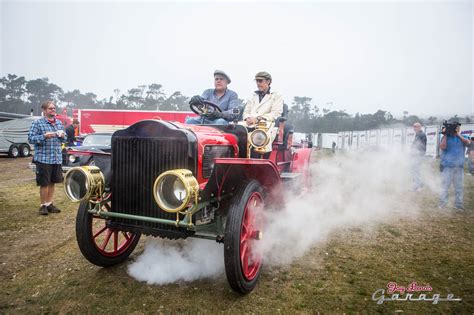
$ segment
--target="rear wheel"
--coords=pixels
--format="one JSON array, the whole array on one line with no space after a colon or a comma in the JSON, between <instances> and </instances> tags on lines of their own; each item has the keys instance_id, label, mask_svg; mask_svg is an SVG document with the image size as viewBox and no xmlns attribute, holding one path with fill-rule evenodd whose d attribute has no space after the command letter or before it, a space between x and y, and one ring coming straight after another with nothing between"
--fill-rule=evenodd
<instances>
[{"instance_id":1,"label":"rear wheel","mask_svg":"<svg viewBox=\"0 0 474 315\"><path fill-rule=\"evenodd\" d=\"M30 155L30 149L29 145L25 144L24 144L20 146L20 153L22 157L26 157Z\"/></svg>"},{"instance_id":2,"label":"rear wheel","mask_svg":"<svg viewBox=\"0 0 474 315\"><path fill-rule=\"evenodd\" d=\"M94 264L99 266L106 267L112 266L120 263L126 260L136 247L141 235L129 232L121 231L107 227L107 220L95 215L89 213L88 211L93 205L87 201L82 201L79 207L76 219L76 236L79 247L84 257ZM110 210L110 202L103 204L104 210Z\"/></svg>"},{"instance_id":3,"label":"rear wheel","mask_svg":"<svg viewBox=\"0 0 474 315\"><path fill-rule=\"evenodd\" d=\"M20 153L19 149L17 145L11 145L9 149L8 156L14 158L18 157Z\"/></svg>"},{"instance_id":4,"label":"rear wheel","mask_svg":"<svg viewBox=\"0 0 474 315\"><path fill-rule=\"evenodd\" d=\"M252 291L256 285L259 277L262 264L262 256L257 249L257 241L261 238L262 228L262 213L264 205L263 190L260 184L255 179L245 183L238 189L236 194L232 200L227 217L224 240L224 253L225 267L227 279L232 289L242 294L246 294Z\"/></svg>"}]
</instances>

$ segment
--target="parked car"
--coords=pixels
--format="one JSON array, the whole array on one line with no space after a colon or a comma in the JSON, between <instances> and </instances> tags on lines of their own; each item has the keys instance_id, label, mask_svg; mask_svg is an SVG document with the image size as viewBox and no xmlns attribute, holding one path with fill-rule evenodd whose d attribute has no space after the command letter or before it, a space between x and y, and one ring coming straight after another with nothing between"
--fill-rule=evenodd
<instances>
[{"instance_id":1,"label":"parked car","mask_svg":"<svg viewBox=\"0 0 474 315\"><path fill-rule=\"evenodd\" d=\"M96 165L97 157L103 155L110 156L111 150L111 143L112 133L93 133L85 136L82 142L82 146L66 147L65 150L65 154L63 157L63 171L65 172L72 168L72 167L89 165L92 166Z\"/></svg>"},{"instance_id":2,"label":"parked car","mask_svg":"<svg viewBox=\"0 0 474 315\"><path fill-rule=\"evenodd\" d=\"M218 125L190 125L160 120L143 120L113 134L110 166L113 170L108 172L102 167L86 166L71 168L65 176L64 186L67 197L72 201L80 203L76 219L76 238L83 256L92 263L105 268L125 261L135 248L142 234L171 239L181 239L192 237L210 240L224 244L224 260L227 279L232 289L242 294L248 293L254 289L258 280L263 262L263 256L258 245L264 234L263 209L277 209L281 207L285 194L301 193L309 187L311 148L292 148L292 131L282 118L278 123L278 135L273 143L273 150L268 158L264 150L270 139L269 130L260 122L252 132L240 124ZM217 105L205 101L206 106L191 110L203 115L218 109ZM287 189L289 187L298 187L299 191Z\"/></svg>"}]
</instances>

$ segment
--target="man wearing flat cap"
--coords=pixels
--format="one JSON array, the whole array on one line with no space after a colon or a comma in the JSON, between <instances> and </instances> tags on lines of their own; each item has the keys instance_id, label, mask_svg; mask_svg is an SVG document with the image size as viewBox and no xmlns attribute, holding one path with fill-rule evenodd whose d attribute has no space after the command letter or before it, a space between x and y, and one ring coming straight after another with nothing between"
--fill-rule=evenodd
<instances>
[{"instance_id":1,"label":"man wearing flat cap","mask_svg":"<svg viewBox=\"0 0 474 315\"><path fill-rule=\"evenodd\" d=\"M190 117L186 118L185 123L190 124L228 124L228 122L236 119L237 114L233 112L233 109L238 108L239 102L237 93L227 88L227 85L231 83L230 77L222 70L215 70L214 75L214 89L208 89L203 92L201 96L196 95L191 98L189 104L192 105L200 105L205 100L213 103L219 106L222 112L215 111L205 117Z\"/></svg>"},{"instance_id":2,"label":"man wearing flat cap","mask_svg":"<svg viewBox=\"0 0 474 315\"><path fill-rule=\"evenodd\" d=\"M267 72L263 71L257 73L255 76L255 80L258 88L247 102L243 115L244 125L250 128L255 127L258 120L257 117L263 117L266 121L270 131L271 131L271 140L266 148L267 153L271 151L272 143L275 138L277 133L276 128L274 128L275 120L283 114L283 97L279 94L269 89L272 82L272 76Z\"/></svg>"}]
</instances>

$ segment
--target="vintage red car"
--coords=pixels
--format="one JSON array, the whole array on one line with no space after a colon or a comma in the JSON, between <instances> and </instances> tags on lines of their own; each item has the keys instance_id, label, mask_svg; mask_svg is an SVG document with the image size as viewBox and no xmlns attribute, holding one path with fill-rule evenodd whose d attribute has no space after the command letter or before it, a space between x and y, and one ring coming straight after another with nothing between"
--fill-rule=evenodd
<instances>
[{"instance_id":1,"label":"vintage red car","mask_svg":"<svg viewBox=\"0 0 474 315\"><path fill-rule=\"evenodd\" d=\"M218 125L187 125L182 123L159 120L143 120L113 134L111 160L109 165L86 166L73 168L66 174L64 184L67 196L73 201L80 202L76 224L76 236L82 254L93 264L106 267L123 262L133 251L142 234L171 239L194 237L216 241L224 244L224 260L227 279L232 289L242 294L252 291L257 283L263 262L262 254L257 251L257 242L265 236L262 215L263 208L280 208L284 194L294 192L284 187L296 181L301 190L308 188L311 148L292 148L292 128L281 118L276 124L278 131L271 154L267 157L262 150L271 138L263 122L250 132L240 124ZM211 102L208 106L196 110L202 114L214 110Z\"/></svg>"}]
</instances>

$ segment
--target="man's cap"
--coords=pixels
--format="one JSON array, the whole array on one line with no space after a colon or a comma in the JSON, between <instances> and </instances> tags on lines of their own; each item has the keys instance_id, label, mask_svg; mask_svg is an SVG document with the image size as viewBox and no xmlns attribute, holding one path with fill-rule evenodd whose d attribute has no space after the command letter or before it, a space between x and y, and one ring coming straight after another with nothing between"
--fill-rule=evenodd
<instances>
[{"instance_id":1,"label":"man's cap","mask_svg":"<svg viewBox=\"0 0 474 315\"><path fill-rule=\"evenodd\" d=\"M230 78L224 71L220 70L215 70L214 72L214 76L218 75L222 75L227 81L229 85L231 83L231 79Z\"/></svg>"},{"instance_id":2,"label":"man's cap","mask_svg":"<svg viewBox=\"0 0 474 315\"><path fill-rule=\"evenodd\" d=\"M263 79L270 80L271 82L272 78L271 76L268 72L262 71L260 72L259 72L255 75L255 79Z\"/></svg>"}]
</instances>

